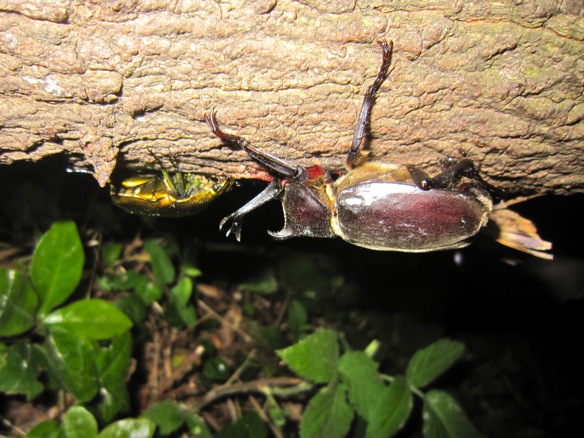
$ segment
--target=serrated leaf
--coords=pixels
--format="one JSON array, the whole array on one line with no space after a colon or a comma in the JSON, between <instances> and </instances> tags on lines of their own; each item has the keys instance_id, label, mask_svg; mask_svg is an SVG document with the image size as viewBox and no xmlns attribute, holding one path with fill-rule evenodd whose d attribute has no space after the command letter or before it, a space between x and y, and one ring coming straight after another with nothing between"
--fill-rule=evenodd
<instances>
[{"instance_id":1,"label":"serrated leaf","mask_svg":"<svg viewBox=\"0 0 584 438\"><path fill-rule=\"evenodd\" d=\"M81 338L57 326L52 326L45 340L49 377L63 389L69 391L81 402L86 402L92 399L98 389L98 379L93 346L87 339Z\"/></svg>"},{"instance_id":2,"label":"serrated leaf","mask_svg":"<svg viewBox=\"0 0 584 438\"><path fill-rule=\"evenodd\" d=\"M424 400L423 417L424 422L423 431L425 438L480 438L482 436L475 428L465 414L463 410L455 399L446 392L438 390L432 390L425 394Z\"/></svg>"},{"instance_id":3,"label":"serrated leaf","mask_svg":"<svg viewBox=\"0 0 584 438\"><path fill-rule=\"evenodd\" d=\"M34 325L37 310L39 304L37 296L27 277L18 271L5 269L0 269L0 336L5 337L13 336L23 333L29 329Z\"/></svg>"},{"instance_id":4,"label":"serrated leaf","mask_svg":"<svg viewBox=\"0 0 584 438\"><path fill-rule=\"evenodd\" d=\"M9 394L25 394L28 399L32 399L42 392L44 388L42 384L37 380L37 377L41 364L30 343L18 342L9 347L4 347L0 353L0 391Z\"/></svg>"},{"instance_id":5,"label":"serrated leaf","mask_svg":"<svg viewBox=\"0 0 584 438\"><path fill-rule=\"evenodd\" d=\"M379 400L378 405L373 408L368 418L368 424L365 437L369 438L388 437L393 435L402 428L409 416L413 406L413 398L406 381L402 376L397 376L390 386L385 388Z\"/></svg>"},{"instance_id":6,"label":"serrated leaf","mask_svg":"<svg viewBox=\"0 0 584 438\"><path fill-rule=\"evenodd\" d=\"M131 320L119 309L115 305L99 299L88 299L78 301L57 310L47 315L42 324L48 326L58 326L77 336L88 339L95 339L97 340L110 338L129 330L132 326Z\"/></svg>"},{"instance_id":7,"label":"serrated leaf","mask_svg":"<svg viewBox=\"0 0 584 438\"><path fill-rule=\"evenodd\" d=\"M407 368L406 375L409 384L419 388L429 384L453 365L463 355L465 347L463 343L446 339L441 339L427 347L416 352L410 361Z\"/></svg>"},{"instance_id":8,"label":"serrated leaf","mask_svg":"<svg viewBox=\"0 0 584 438\"><path fill-rule=\"evenodd\" d=\"M83 407L79 406L71 407L64 416L62 426L63 431L66 438L93 438L97 436L98 429L96 421L92 414Z\"/></svg>"},{"instance_id":9,"label":"serrated leaf","mask_svg":"<svg viewBox=\"0 0 584 438\"><path fill-rule=\"evenodd\" d=\"M300 434L301 438L317 438L321 437L334 438L341 438L345 437L349 430L354 414L352 407L346 401L346 386L343 384L331 384L321 389L309 402L303 414L300 425Z\"/></svg>"},{"instance_id":10,"label":"serrated leaf","mask_svg":"<svg viewBox=\"0 0 584 438\"><path fill-rule=\"evenodd\" d=\"M288 366L297 374L301 377L316 383L327 383L333 381L337 374L337 368L339 357L339 347L337 333L331 330L324 329L316 332L295 344L285 349L277 350L277 353Z\"/></svg>"},{"instance_id":11,"label":"serrated leaf","mask_svg":"<svg viewBox=\"0 0 584 438\"><path fill-rule=\"evenodd\" d=\"M377 372L378 364L375 362L363 352L359 351L352 351L344 354L340 359L338 368L342 381L347 385L349 398L350 401L360 416L367 420L369 420L371 414L378 405L386 387L383 382L379 379Z\"/></svg>"},{"instance_id":12,"label":"serrated leaf","mask_svg":"<svg viewBox=\"0 0 584 438\"><path fill-rule=\"evenodd\" d=\"M62 303L73 293L81 278L84 261L84 253L75 222L58 222L53 224L49 230L41 239L35 249L31 265L31 278L41 302L40 313L43 315Z\"/></svg>"},{"instance_id":13,"label":"serrated leaf","mask_svg":"<svg viewBox=\"0 0 584 438\"><path fill-rule=\"evenodd\" d=\"M145 241L144 248L150 254L153 273L158 284L162 286L167 285L173 282L176 274L174 266L170 257L165 249L158 243L155 240L149 239Z\"/></svg>"},{"instance_id":14,"label":"serrated leaf","mask_svg":"<svg viewBox=\"0 0 584 438\"><path fill-rule=\"evenodd\" d=\"M123 419L109 425L98 435L98 438L149 438L153 437L156 429L156 425L148 419L144 418L139 418L137 419Z\"/></svg>"}]
</instances>

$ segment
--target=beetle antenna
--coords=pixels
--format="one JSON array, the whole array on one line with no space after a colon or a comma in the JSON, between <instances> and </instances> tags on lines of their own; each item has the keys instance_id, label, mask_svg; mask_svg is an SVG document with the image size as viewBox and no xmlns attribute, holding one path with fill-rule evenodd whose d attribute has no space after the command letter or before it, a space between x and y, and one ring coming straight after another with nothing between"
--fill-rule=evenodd
<instances>
[{"instance_id":1,"label":"beetle antenna","mask_svg":"<svg viewBox=\"0 0 584 438\"><path fill-rule=\"evenodd\" d=\"M153 158L158 165L163 169L165 168L165 167L161 159L154 153L150 147L146 147L146 148L148 152Z\"/></svg>"},{"instance_id":2,"label":"beetle antenna","mask_svg":"<svg viewBox=\"0 0 584 438\"><path fill-rule=\"evenodd\" d=\"M365 140L370 123L371 110L377 93L380 87L387 77L389 67L391 63L393 45L393 41L388 41L384 40L379 42L383 52L382 63L380 69L374 82L368 89L365 95L357 122L351 146L347 155L346 162L349 167L353 167L358 164L360 160L358 159L360 150Z\"/></svg>"}]
</instances>

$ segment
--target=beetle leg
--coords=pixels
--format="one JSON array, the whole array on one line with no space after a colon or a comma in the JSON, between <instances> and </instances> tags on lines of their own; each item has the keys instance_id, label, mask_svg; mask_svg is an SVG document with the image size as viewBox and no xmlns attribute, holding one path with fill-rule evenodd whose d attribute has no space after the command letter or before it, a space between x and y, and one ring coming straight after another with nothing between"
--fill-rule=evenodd
<instances>
[{"instance_id":1,"label":"beetle leg","mask_svg":"<svg viewBox=\"0 0 584 438\"><path fill-rule=\"evenodd\" d=\"M484 189L496 197L501 198L504 196L504 192L500 189L492 185L483 179L473 161L469 159L464 159L457 161L449 157L445 164L443 172L434 177L430 177L427 173L413 166L406 166L413 180L419 188L423 190L438 189L447 189L451 188L460 182L461 178L465 177L474 180Z\"/></svg>"},{"instance_id":2,"label":"beetle leg","mask_svg":"<svg viewBox=\"0 0 584 438\"><path fill-rule=\"evenodd\" d=\"M227 143L233 144L246 151L251 158L265 167L274 173L280 178L285 179L293 179L297 181L303 181L307 180L305 168L293 165L282 159L274 155L261 151L250 145L248 141L239 136L223 132L219 127L215 115L213 108L208 115L205 115L205 121L215 135Z\"/></svg>"},{"instance_id":3,"label":"beetle leg","mask_svg":"<svg viewBox=\"0 0 584 438\"><path fill-rule=\"evenodd\" d=\"M219 228L221 231L229 221L231 224L227 230L226 236L229 236L232 232L239 242L241 238L242 222L244 216L254 210L266 203L276 198L281 189L279 186L279 180L272 180L262 192L242 207L233 213L223 218L220 223Z\"/></svg>"},{"instance_id":4,"label":"beetle leg","mask_svg":"<svg viewBox=\"0 0 584 438\"><path fill-rule=\"evenodd\" d=\"M393 41L388 42L384 40L379 42L383 52L382 63L378 74L373 84L368 89L365 95L357 122L351 146L347 155L346 161L349 168L359 164L359 152L366 137L370 122L370 117L373 104L377 93L380 87L388 75L388 70L391 63L391 58L393 46Z\"/></svg>"},{"instance_id":5,"label":"beetle leg","mask_svg":"<svg viewBox=\"0 0 584 438\"><path fill-rule=\"evenodd\" d=\"M423 190L428 190L432 188L431 183L432 178L424 171L413 166L406 166L413 180L418 187Z\"/></svg>"},{"instance_id":6,"label":"beetle leg","mask_svg":"<svg viewBox=\"0 0 584 438\"><path fill-rule=\"evenodd\" d=\"M459 182L462 177L467 177L475 180L482 184L487 184L480 176L473 162L468 159L464 159L457 162L452 160L448 160L441 173L435 177L431 177L425 172L412 166L407 166L411 176L415 183L423 190L438 189L447 189L452 187Z\"/></svg>"}]
</instances>

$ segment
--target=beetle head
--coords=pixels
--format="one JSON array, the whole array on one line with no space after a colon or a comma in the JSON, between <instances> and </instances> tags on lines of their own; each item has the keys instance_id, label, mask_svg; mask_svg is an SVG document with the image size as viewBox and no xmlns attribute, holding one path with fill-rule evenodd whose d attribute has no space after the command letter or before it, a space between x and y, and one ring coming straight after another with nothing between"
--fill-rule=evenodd
<instances>
[{"instance_id":1,"label":"beetle head","mask_svg":"<svg viewBox=\"0 0 584 438\"><path fill-rule=\"evenodd\" d=\"M283 229L277 232L267 232L275 239L281 240L293 237L316 237L329 238L334 237L334 233L330 225L330 207L326 198L324 190L294 181L290 181L284 185L279 197L283 209L285 221Z\"/></svg>"}]
</instances>

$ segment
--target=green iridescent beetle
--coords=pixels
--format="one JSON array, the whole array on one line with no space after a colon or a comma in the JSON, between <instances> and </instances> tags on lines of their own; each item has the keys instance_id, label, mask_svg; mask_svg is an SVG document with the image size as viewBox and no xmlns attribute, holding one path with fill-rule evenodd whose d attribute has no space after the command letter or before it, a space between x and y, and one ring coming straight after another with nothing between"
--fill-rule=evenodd
<instances>
[{"instance_id":1,"label":"green iridescent beetle","mask_svg":"<svg viewBox=\"0 0 584 438\"><path fill-rule=\"evenodd\" d=\"M171 174L162 167L162 176L154 176L134 177L123 180L120 186L110 185L110 192L113 203L131 214L150 216L179 217L197 214L207 207L213 200L226 191L230 189L234 180L209 177L177 171Z\"/></svg>"}]
</instances>

